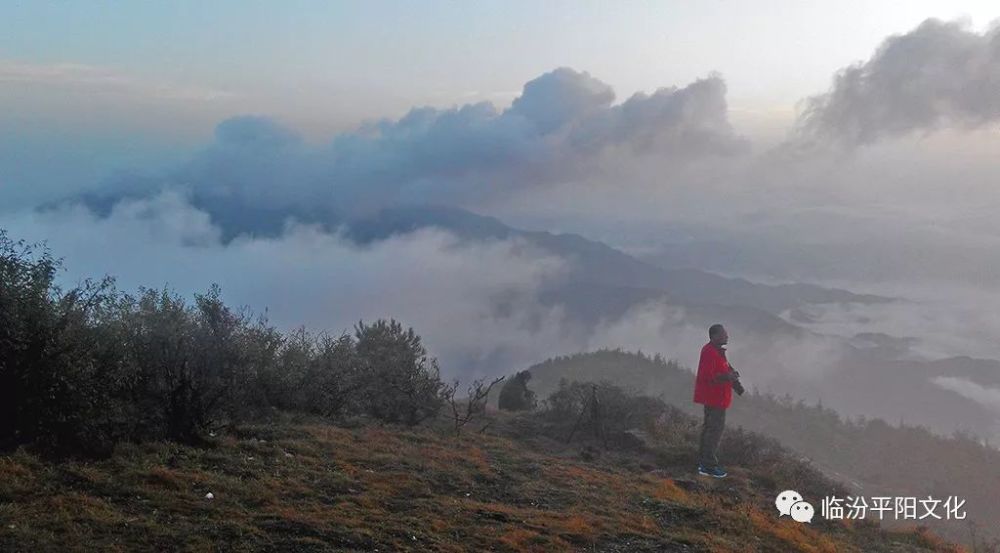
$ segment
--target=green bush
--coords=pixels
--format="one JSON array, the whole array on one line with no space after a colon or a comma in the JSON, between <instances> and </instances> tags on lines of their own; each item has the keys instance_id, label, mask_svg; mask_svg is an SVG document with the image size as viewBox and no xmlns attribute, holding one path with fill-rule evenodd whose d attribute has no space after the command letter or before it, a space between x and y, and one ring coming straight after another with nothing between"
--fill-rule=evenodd
<instances>
[{"instance_id":1,"label":"green bush","mask_svg":"<svg viewBox=\"0 0 1000 553\"><path fill-rule=\"evenodd\" d=\"M569 382L563 378L558 389L545 400L543 416L563 429L571 428L568 438L591 435L607 446L613 444L623 445L635 441L628 433L632 431L650 432L656 430L658 420L666 416L674 416L676 410L659 399L631 393L606 381L598 382Z\"/></svg>"},{"instance_id":2,"label":"green bush","mask_svg":"<svg viewBox=\"0 0 1000 553\"><path fill-rule=\"evenodd\" d=\"M401 324L394 320L379 320L369 326L360 321L355 327L356 347L362 382L360 389L363 408L372 416L385 422L415 425L438 413L445 401L445 385L441 380L436 359L429 359L420 338L412 328L404 330Z\"/></svg>"},{"instance_id":3,"label":"green bush","mask_svg":"<svg viewBox=\"0 0 1000 553\"><path fill-rule=\"evenodd\" d=\"M13 242L0 230L0 447L8 448L30 441L58 451L104 452L127 431L120 425L128 416L114 399L127 384L113 338L107 329L95 323L115 298L111 281L87 282L67 292L60 291L53 283L60 264L48 251L22 242Z\"/></svg>"},{"instance_id":4,"label":"green bush","mask_svg":"<svg viewBox=\"0 0 1000 553\"><path fill-rule=\"evenodd\" d=\"M303 387L307 391L303 399L306 410L313 413L326 416L338 416L350 412L356 412L360 410L359 392L365 384L362 371L362 364L356 351L354 341L350 335L345 334L335 338L324 335L318 340L314 355L310 362Z\"/></svg>"},{"instance_id":5,"label":"green bush","mask_svg":"<svg viewBox=\"0 0 1000 553\"><path fill-rule=\"evenodd\" d=\"M394 320L357 324L354 335L312 337L304 328L285 335L245 310L234 310L224 304L218 286L195 296L193 305L168 290L140 289L135 297L116 290L112 279L85 283L65 292L54 284L60 265L46 249L11 240L0 230L0 449L30 444L59 453L98 455L109 453L117 442L165 439L196 443L213 429L282 409L332 416L361 411L388 423L416 424L438 413L445 400L436 360L429 359L418 334Z\"/></svg>"},{"instance_id":6,"label":"green bush","mask_svg":"<svg viewBox=\"0 0 1000 553\"><path fill-rule=\"evenodd\" d=\"M273 330L262 321L254 322L248 314L235 312L222 303L219 287L212 287L208 293L195 296L195 305L188 305L181 297L167 291L142 290L138 298L124 297L122 340L126 347L124 354L133 380L129 395L138 411L132 436L137 439L167 438L188 442L198 441L204 432L214 427L240 420L259 410L266 398L257 387L260 363L275 364L273 352L277 345Z\"/></svg>"}]
</instances>

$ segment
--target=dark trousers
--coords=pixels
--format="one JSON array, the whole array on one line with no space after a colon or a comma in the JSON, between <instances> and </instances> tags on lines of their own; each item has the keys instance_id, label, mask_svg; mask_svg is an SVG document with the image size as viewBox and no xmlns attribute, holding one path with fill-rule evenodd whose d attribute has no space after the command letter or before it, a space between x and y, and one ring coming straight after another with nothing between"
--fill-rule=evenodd
<instances>
[{"instance_id":1,"label":"dark trousers","mask_svg":"<svg viewBox=\"0 0 1000 553\"><path fill-rule=\"evenodd\" d=\"M719 446L725 425L726 409L704 405L704 421L700 440L699 457L699 464L704 467L709 468L718 467L717 451Z\"/></svg>"}]
</instances>

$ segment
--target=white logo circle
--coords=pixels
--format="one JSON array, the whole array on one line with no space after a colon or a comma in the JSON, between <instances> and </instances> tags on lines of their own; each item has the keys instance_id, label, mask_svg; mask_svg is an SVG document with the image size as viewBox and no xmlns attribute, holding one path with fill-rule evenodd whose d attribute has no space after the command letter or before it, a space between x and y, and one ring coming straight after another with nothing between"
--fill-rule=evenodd
<instances>
[{"instance_id":1,"label":"white logo circle","mask_svg":"<svg viewBox=\"0 0 1000 553\"><path fill-rule=\"evenodd\" d=\"M792 505L790 514L793 519L798 522L810 523L814 515L814 507L809 503L804 501L800 501Z\"/></svg>"},{"instance_id":2,"label":"white logo circle","mask_svg":"<svg viewBox=\"0 0 1000 553\"><path fill-rule=\"evenodd\" d=\"M803 501L802 496L797 492L793 490L785 490L778 495L775 501L775 504L780 514L779 516L790 515L791 513L791 508L795 503Z\"/></svg>"}]
</instances>

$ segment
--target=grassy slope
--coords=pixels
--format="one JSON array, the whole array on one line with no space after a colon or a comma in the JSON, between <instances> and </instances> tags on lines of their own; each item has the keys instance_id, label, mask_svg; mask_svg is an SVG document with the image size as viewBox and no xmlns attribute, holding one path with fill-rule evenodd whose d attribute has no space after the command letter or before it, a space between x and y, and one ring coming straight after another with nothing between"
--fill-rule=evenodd
<instances>
[{"instance_id":1,"label":"grassy slope","mask_svg":"<svg viewBox=\"0 0 1000 553\"><path fill-rule=\"evenodd\" d=\"M886 532L871 526L821 522L809 526L775 516L772 489L762 487L759 469L736 469L726 480L698 479L683 469L693 454L692 443L630 453L579 454L593 449L580 442L568 445L545 437L537 418L504 416L485 434L467 432L458 438L441 428L338 427L315 423L282 423L245 427L236 434L219 437L210 448L194 448L168 443L122 446L111 459L95 462L42 460L22 450L0 458L0 550L7 552L86 551L477 551L954 551L925 532Z\"/></svg>"},{"instance_id":2,"label":"grassy slope","mask_svg":"<svg viewBox=\"0 0 1000 553\"><path fill-rule=\"evenodd\" d=\"M966 509L970 521L975 520L978 536L990 544L990 550L996 550L1000 532L1000 504L996 500L1000 484L1000 452L968 439L940 437L920 427L896 427L873 419L862 429L845 423L831 410L805 406L790 400L749 394L735 400L727 418L727 429L738 426L767 435L813 460L814 464L844 483L852 483L852 494L918 497L956 495L967 500ZM531 368L533 378L528 384L542 398L557 389L560 378L582 381L610 380L628 389L663 398L666 402L695 415L701 408L691 402L693 372L676 366L659 365L636 354L614 350L604 350L548 360ZM970 540L970 527L961 521L930 521L929 527L952 540Z\"/></svg>"}]
</instances>

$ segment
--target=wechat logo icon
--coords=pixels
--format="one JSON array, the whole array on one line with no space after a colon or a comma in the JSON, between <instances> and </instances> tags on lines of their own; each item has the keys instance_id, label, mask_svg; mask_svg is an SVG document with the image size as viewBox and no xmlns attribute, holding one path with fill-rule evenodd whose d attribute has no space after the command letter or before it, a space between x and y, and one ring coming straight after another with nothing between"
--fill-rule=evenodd
<instances>
[{"instance_id":1,"label":"wechat logo icon","mask_svg":"<svg viewBox=\"0 0 1000 553\"><path fill-rule=\"evenodd\" d=\"M779 517L787 515L797 522L810 523L814 515L814 507L809 503L804 501L801 495L797 492L793 490L785 490L778 495L775 501L775 505L779 512Z\"/></svg>"}]
</instances>

